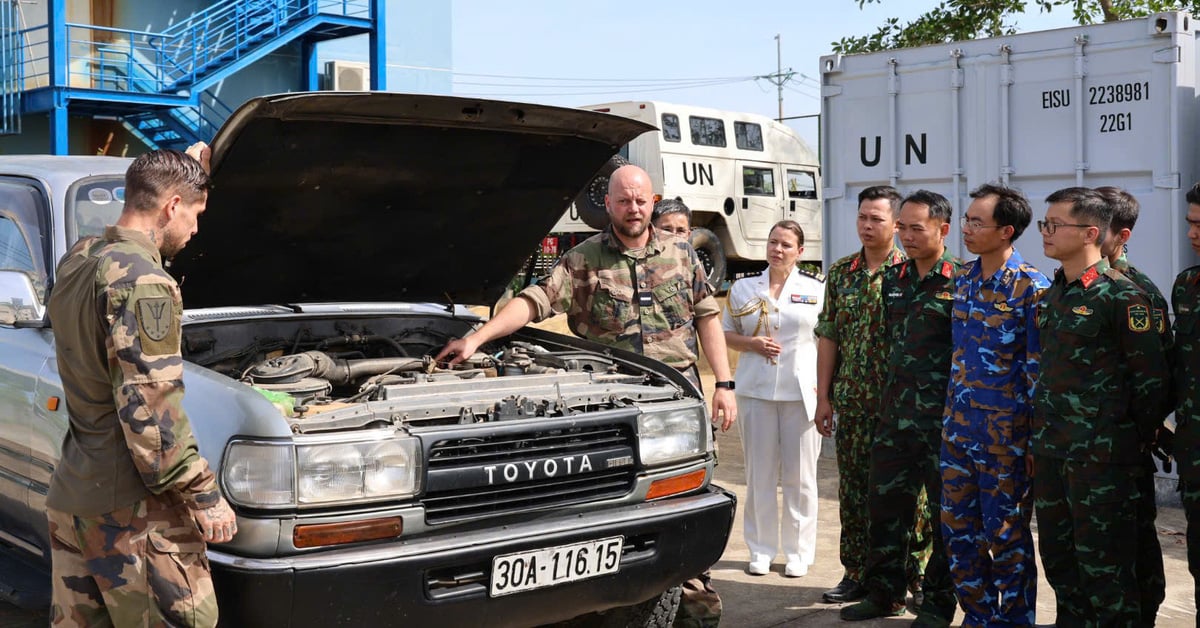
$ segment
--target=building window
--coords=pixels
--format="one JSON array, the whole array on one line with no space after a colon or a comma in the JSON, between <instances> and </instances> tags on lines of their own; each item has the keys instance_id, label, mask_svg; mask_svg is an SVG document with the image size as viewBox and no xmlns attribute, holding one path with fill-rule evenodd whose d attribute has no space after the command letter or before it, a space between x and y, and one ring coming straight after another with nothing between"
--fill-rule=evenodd
<instances>
[{"instance_id":1,"label":"building window","mask_svg":"<svg viewBox=\"0 0 1200 628\"><path fill-rule=\"evenodd\" d=\"M689 116L689 120L692 144L702 146L723 147L727 145L723 120L703 117Z\"/></svg>"},{"instance_id":2,"label":"building window","mask_svg":"<svg viewBox=\"0 0 1200 628\"><path fill-rule=\"evenodd\" d=\"M756 123L738 122L734 121L735 135L735 141L738 149L760 151L764 151L761 126Z\"/></svg>"},{"instance_id":3,"label":"building window","mask_svg":"<svg viewBox=\"0 0 1200 628\"><path fill-rule=\"evenodd\" d=\"M769 168L749 167L743 167L743 190L745 195L764 196L775 196L773 170Z\"/></svg>"},{"instance_id":4,"label":"building window","mask_svg":"<svg viewBox=\"0 0 1200 628\"><path fill-rule=\"evenodd\" d=\"M679 119L677 115L668 113L664 113L661 117L662 125L662 132L664 140L670 142L681 142L681 133L679 123Z\"/></svg>"}]
</instances>

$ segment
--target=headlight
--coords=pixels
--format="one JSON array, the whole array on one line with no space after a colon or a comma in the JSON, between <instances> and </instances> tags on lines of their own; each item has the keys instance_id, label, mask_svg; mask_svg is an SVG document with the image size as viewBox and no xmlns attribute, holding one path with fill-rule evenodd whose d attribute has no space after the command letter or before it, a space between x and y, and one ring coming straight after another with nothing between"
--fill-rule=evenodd
<instances>
[{"instance_id":1,"label":"headlight","mask_svg":"<svg viewBox=\"0 0 1200 628\"><path fill-rule=\"evenodd\" d=\"M647 406L643 406L643 410L638 419L638 436L641 461L646 465L655 465L704 454L707 450L708 423L705 417L703 405L687 401L685 406L665 409L646 410Z\"/></svg>"},{"instance_id":2,"label":"headlight","mask_svg":"<svg viewBox=\"0 0 1200 628\"><path fill-rule=\"evenodd\" d=\"M228 497L237 504L253 507L273 507L323 504L359 500L366 501L412 495L417 492L421 467L417 438L389 438L377 440L353 442L287 443L261 443L242 441L232 443L226 455L223 478Z\"/></svg>"},{"instance_id":3,"label":"headlight","mask_svg":"<svg viewBox=\"0 0 1200 628\"><path fill-rule=\"evenodd\" d=\"M295 504L295 473L294 450L291 444L239 441L231 444L224 459L223 476L226 497L237 504L253 507L291 506Z\"/></svg>"}]
</instances>

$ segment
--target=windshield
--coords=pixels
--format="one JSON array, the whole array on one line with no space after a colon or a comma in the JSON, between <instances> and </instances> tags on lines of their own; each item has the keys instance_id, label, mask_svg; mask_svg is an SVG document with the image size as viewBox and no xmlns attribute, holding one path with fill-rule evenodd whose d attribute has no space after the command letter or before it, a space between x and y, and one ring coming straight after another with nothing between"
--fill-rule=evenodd
<instances>
[{"instance_id":1,"label":"windshield","mask_svg":"<svg viewBox=\"0 0 1200 628\"><path fill-rule=\"evenodd\" d=\"M67 214L68 218L67 231L68 242L74 242L82 237L102 235L105 227L116 223L124 206L124 177L119 174L86 178L79 181L67 193Z\"/></svg>"}]
</instances>

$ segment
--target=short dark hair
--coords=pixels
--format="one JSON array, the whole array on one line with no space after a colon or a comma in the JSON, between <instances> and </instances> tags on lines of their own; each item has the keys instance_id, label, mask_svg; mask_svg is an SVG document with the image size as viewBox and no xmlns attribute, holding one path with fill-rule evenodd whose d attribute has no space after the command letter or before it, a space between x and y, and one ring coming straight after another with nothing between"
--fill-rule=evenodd
<instances>
[{"instance_id":1,"label":"short dark hair","mask_svg":"<svg viewBox=\"0 0 1200 628\"><path fill-rule=\"evenodd\" d=\"M652 213L652 222L657 222L659 218L670 214L681 213L686 217L689 227L692 223L691 209L680 199L674 198L672 199L662 199L655 203Z\"/></svg>"},{"instance_id":2,"label":"short dark hair","mask_svg":"<svg viewBox=\"0 0 1200 628\"><path fill-rule=\"evenodd\" d=\"M125 206L131 210L142 211L155 210L163 195L168 193L177 194L188 203L197 201L211 189L211 179L196 159L181 151L170 149L159 149L141 155L132 162L125 174Z\"/></svg>"},{"instance_id":3,"label":"short dark hair","mask_svg":"<svg viewBox=\"0 0 1200 628\"><path fill-rule=\"evenodd\" d=\"M805 240L803 229L799 223L793 220L781 220L773 225L770 231L772 232L776 229L781 229L789 231L795 234L798 239L798 246L803 247Z\"/></svg>"},{"instance_id":4,"label":"short dark hair","mask_svg":"<svg viewBox=\"0 0 1200 628\"><path fill-rule=\"evenodd\" d=\"M858 201L859 207L865 201L883 199L890 201L891 210L893 217L896 215L900 206L901 196L895 188L891 186L871 186L862 190L858 195Z\"/></svg>"},{"instance_id":5,"label":"short dark hair","mask_svg":"<svg viewBox=\"0 0 1200 628\"><path fill-rule=\"evenodd\" d=\"M1084 187L1067 187L1051 193L1044 201L1049 204L1062 203L1071 203L1071 216L1075 219L1082 219L1085 223L1097 226L1100 232L1096 243L1102 243L1109 229L1113 213L1113 208L1097 190Z\"/></svg>"},{"instance_id":6,"label":"short dark hair","mask_svg":"<svg viewBox=\"0 0 1200 628\"><path fill-rule=\"evenodd\" d=\"M1192 186L1186 194L1186 202L1189 204L1193 204L1200 205L1200 182L1198 182Z\"/></svg>"},{"instance_id":7,"label":"short dark hair","mask_svg":"<svg viewBox=\"0 0 1200 628\"><path fill-rule=\"evenodd\" d=\"M1110 224L1110 230L1117 231L1124 229L1133 229L1139 216L1140 210L1140 205L1136 198L1124 189L1114 186L1102 186L1095 189L1113 209Z\"/></svg>"},{"instance_id":8,"label":"short dark hair","mask_svg":"<svg viewBox=\"0 0 1200 628\"><path fill-rule=\"evenodd\" d=\"M973 199L980 199L995 195L997 199L993 212L993 220L1000 226L1009 226L1013 228L1011 242L1015 242L1026 229L1032 221L1032 209L1028 200L1018 189L998 183L985 183L970 192L969 196Z\"/></svg>"},{"instance_id":9,"label":"short dark hair","mask_svg":"<svg viewBox=\"0 0 1200 628\"><path fill-rule=\"evenodd\" d=\"M934 218L944 223L950 222L953 214L953 209L948 199L942 195L938 193L923 189L919 189L906 196L901 203L901 208L905 204L912 202L925 205L929 208L929 217Z\"/></svg>"}]
</instances>

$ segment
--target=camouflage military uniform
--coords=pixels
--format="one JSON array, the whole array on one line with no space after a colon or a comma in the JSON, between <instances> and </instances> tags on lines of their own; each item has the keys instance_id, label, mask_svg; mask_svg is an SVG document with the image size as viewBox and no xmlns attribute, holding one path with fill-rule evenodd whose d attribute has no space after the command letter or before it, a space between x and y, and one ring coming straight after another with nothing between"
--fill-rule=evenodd
<instances>
[{"instance_id":1,"label":"camouflage military uniform","mask_svg":"<svg viewBox=\"0 0 1200 628\"><path fill-rule=\"evenodd\" d=\"M869 595L882 605L905 601L905 557L917 549L928 552L928 545L937 549L930 556L924 579L924 603L920 611L950 621L954 616L955 600L939 526L933 529L925 548L915 548L911 540L918 498L923 487L928 495L941 496L941 475L938 467L951 351L950 322L954 299L954 276L962 263L947 250L924 277L919 276L914 260L908 260L885 270L881 287L888 317L887 331L892 343L887 383L883 390L879 424L871 451L869 489L870 543L865 582ZM933 503L928 499L921 515L925 521L936 521Z\"/></svg>"},{"instance_id":2,"label":"camouflage military uniform","mask_svg":"<svg viewBox=\"0 0 1200 628\"><path fill-rule=\"evenodd\" d=\"M546 276L519 294L533 304L537 321L565 311L571 330L578 336L651 357L679 369L694 380L697 347L694 319L720 314L720 307L710 293L703 267L690 244L682 238L659 238L657 230L651 227L651 236L646 246L636 250L625 248L609 228L566 252ZM722 613L721 599L710 583L709 573L705 573L684 583L679 613L674 625L688 628L717 626Z\"/></svg>"},{"instance_id":3,"label":"camouflage military uniform","mask_svg":"<svg viewBox=\"0 0 1200 628\"><path fill-rule=\"evenodd\" d=\"M1060 270L1038 307L1037 322L1042 339L1041 367L1035 397L1034 432L1030 442L1035 458L1034 496L1039 525L1039 548L1048 581L1056 592L1058 625L1135 626L1141 621L1135 571L1137 523L1135 510L1128 506L1139 498L1136 476L1143 472L1144 453L1165 416L1168 372L1165 350L1154 328L1151 303L1136 285L1102 260L1069 283Z\"/></svg>"},{"instance_id":4,"label":"camouflage military uniform","mask_svg":"<svg viewBox=\"0 0 1200 628\"><path fill-rule=\"evenodd\" d=\"M1176 432L1174 454L1177 464L1185 515L1188 521L1187 538L1188 566L1194 580L1194 598L1200 605L1200 266L1194 266L1180 273L1172 288L1171 302L1174 315L1174 342L1171 353L1175 406ZM1200 627L1200 612L1196 623Z\"/></svg>"},{"instance_id":5,"label":"camouflage military uniform","mask_svg":"<svg viewBox=\"0 0 1200 628\"><path fill-rule=\"evenodd\" d=\"M198 451L188 418L181 407L183 363L180 354L181 295L175 282L162 268L158 248L141 232L110 226L102 238L84 238L60 262L48 309L56 334L56 349L71 422L47 497L53 569L53 625L95 625L110 617L116 625L212 626L216 623L217 609L202 536L190 511L215 505L219 498L214 475Z\"/></svg>"},{"instance_id":6,"label":"camouflage military uniform","mask_svg":"<svg viewBox=\"0 0 1200 628\"><path fill-rule=\"evenodd\" d=\"M1162 550L1159 542L1156 521L1157 516L1154 477L1158 467L1151 452L1144 452L1142 465L1146 472L1138 477L1138 491L1142 495L1137 505L1138 542L1135 570L1138 586L1143 628L1154 625L1159 607L1165 598L1165 577ZM1151 279L1128 262L1123 253L1112 265L1141 289L1151 303L1153 325L1169 355L1173 339L1169 321L1166 299Z\"/></svg>"},{"instance_id":7,"label":"camouflage military uniform","mask_svg":"<svg viewBox=\"0 0 1200 628\"><path fill-rule=\"evenodd\" d=\"M993 276L983 277L979 259L964 264L955 279L956 290L952 324L953 349L940 464L943 481L941 523L952 576L965 615L963 626L1034 624L1037 580L1030 523L1032 512L1025 462L1030 426L1032 387L1037 367L1038 336L1034 323L1036 301L1050 282L1015 251Z\"/></svg>"},{"instance_id":8,"label":"camouflage military uniform","mask_svg":"<svg viewBox=\"0 0 1200 628\"><path fill-rule=\"evenodd\" d=\"M867 501L871 448L878 422L880 397L887 375L887 359L892 342L887 335L881 286L884 269L905 259L902 250L894 248L878 271L868 269L863 251L838 260L830 267L826 280L824 303L815 332L817 336L831 340L838 345L837 358L831 393L833 410L838 414L835 442L839 474L840 556L847 579L862 583L869 547L869 522ZM918 516L906 566L906 575L911 585L919 582L924 567L922 547L927 547L929 522Z\"/></svg>"}]
</instances>

